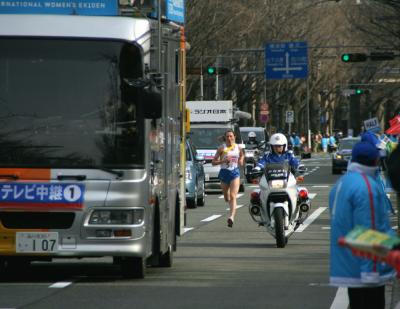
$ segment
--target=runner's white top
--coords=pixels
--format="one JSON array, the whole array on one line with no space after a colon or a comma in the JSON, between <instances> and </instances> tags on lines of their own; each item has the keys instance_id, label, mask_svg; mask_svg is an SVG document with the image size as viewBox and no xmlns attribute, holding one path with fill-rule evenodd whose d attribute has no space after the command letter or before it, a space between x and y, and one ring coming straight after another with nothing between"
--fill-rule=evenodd
<instances>
[{"instance_id":1,"label":"runner's white top","mask_svg":"<svg viewBox=\"0 0 400 309\"><path fill-rule=\"evenodd\" d=\"M223 159L222 160L229 157L230 161L229 165L225 163L221 163L221 169L224 169L233 170L238 167L238 162L240 154L240 150L238 144L234 143L229 147L225 144L223 144L223 153L221 157Z\"/></svg>"}]
</instances>

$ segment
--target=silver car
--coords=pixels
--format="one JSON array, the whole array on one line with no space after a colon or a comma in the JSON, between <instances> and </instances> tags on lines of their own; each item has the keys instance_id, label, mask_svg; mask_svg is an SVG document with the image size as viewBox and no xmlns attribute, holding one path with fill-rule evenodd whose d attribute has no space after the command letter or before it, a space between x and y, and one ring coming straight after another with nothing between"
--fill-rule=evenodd
<instances>
[{"instance_id":1,"label":"silver car","mask_svg":"<svg viewBox=\"0 0 400 309\"><path fill-rule=\"evenodd\" d=\"M197 154L197 150L196 149L188 137L186 140L186 191L186 203L188 208L195 208L198 206L205 206L205 176L203 162L204 164L204 157Z\"/></svg>"}]
</instances>

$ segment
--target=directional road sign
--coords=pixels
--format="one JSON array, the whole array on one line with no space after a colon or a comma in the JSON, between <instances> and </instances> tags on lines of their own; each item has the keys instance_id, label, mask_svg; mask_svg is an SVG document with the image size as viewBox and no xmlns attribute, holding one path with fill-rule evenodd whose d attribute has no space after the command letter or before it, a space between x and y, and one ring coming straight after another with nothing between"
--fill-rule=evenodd
<instances>
[{"instance_id":1,"label":"directional road sign","mask_svg":"<svg viewBox=\"0 0 400 309\"><path fill-rule=\"evenodd\" d=\"M273 43L267 43L265 47L265 67L266 79L284 79L307 78L308 72L308 51L307 42L282 42L284 43L275 42Z\"/></svg>"}]
</instances>

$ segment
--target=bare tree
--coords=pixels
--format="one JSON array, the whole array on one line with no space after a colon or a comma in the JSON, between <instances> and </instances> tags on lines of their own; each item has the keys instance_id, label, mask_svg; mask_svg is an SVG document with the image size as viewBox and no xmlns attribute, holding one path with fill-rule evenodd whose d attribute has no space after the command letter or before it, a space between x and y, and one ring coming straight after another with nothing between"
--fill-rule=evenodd
<instances>
[{"instance_id":1,"label":"bare tree","mask_svg":"<svg viewBox=\"0 0 400 309\"><path fill-rule=\"evenodd\" d=\"M293 109L296 115L295 130L305 131L307 99L306 84L304 80L269 80L265 83L264 70L264 47L267 42L307 41L309 48L309 59L310 121L312 130L332 131L334 127L345 125L343 121L335 121L334 115L341 116L349 105L348 98L342 95L342 90L352 86L351 84L371 84L381 76L388 63L343 64L339 59L342 52L370 52L371 46L398 46L399 30L392 24L400 21L386 16L399 16L400 8L398 1L370 0L366 5L355 5L355 0L343 0L339 2L328 0L249 0L245 1L237 0L226 1L218 0L195 0L187 2L187 36L192 48L188 53L188 68L206 67L209 63L227 66L234 73L249 72L245 74L231 74L221 77L224 99L233 99L236 105L242 109L250 111L266 99L271 107L271 125L279 129L284 129L284 112L289 108ZM367 99L363 98L363 104L369 111L382 110L374 105L392 108L398 94L387 87L375 87ZM193 99L200 99L200 75L190 75L188 82L188 98ZM204 75L205 88L209 90L205 98L213 99L215 91L215 79ZM379 20L385 15L384 22ZM321 119L328 121L321 123Z\"/></svg>"}]
</instances>

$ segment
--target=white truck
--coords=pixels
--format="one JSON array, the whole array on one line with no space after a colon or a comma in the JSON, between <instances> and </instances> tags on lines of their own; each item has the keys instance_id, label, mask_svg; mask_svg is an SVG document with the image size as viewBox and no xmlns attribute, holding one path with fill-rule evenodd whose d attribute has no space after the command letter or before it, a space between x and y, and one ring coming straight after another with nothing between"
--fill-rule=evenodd
<instances>
[{"instance_id":1,"label":"white truck","mask_svg":"<svg viewBox=\"0 0 400 309\"><path fill-rule=\"evenodd\" d=\"M55 258L111 257L126 277L144 278L146 266L170 267L180 227L180 166L182 114L180 80L183 68L180 54L181 27L167 19L153 18L128 4L122 5L116 0L100 0L95 3L87 0L49 1L38 0L33 2L5 1L0 3L0 94L1 110L0 142L2 150L0 156L0 271L18 271L35 259L50 261Z\"/></svg>"},{"instance_id":2,"label":"white truck","mask_svg":"<svg viewBox=\"0 0 400 309\"><path fill-rule=\"evenodd\" d=\"M197 149L198 154L205 158L204 170L205 172L205 186L206 190L221 190L220 183L218 176L220 166L213 166L211 162L215 154L217 149L223 142L222 139L227 129L232 129L236 135L236 144L243 145L243 143L235 114L232 101L230 100L221 100L219 101L187 101L186 105L190 112L190 136ZM241 170L241 182L239 191L244 192L245 176L244 178L243 167Z\"/></svg>"}]
</instances>

